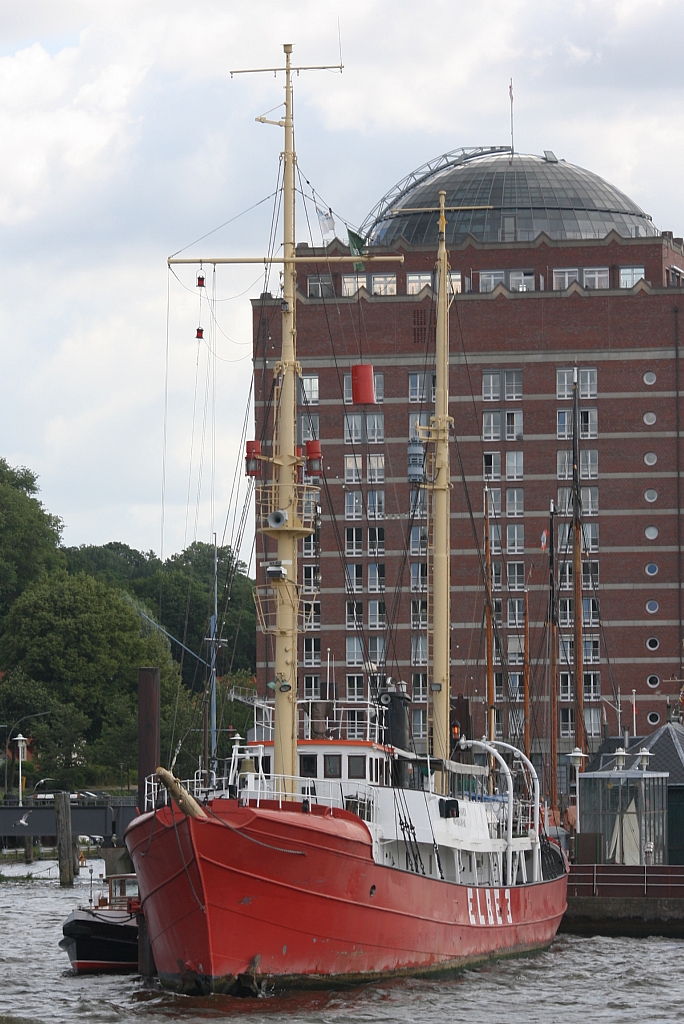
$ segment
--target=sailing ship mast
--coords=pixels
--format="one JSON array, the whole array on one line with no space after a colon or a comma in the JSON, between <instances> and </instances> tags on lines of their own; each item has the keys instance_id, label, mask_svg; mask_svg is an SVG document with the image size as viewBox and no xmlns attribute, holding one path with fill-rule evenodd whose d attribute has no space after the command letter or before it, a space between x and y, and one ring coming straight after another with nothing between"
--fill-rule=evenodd
<instances>
[{"instance_id":1,"label":"sailing ship mast","mask_svg":"<svg viewBox=\"0 0 684 1024\"><path fill-rule=\"evenodd\" d=\"M573 407L572 432L573 444L572 511L573 561L574 651L573 668L576 708L576 723L575 732L577 744L586 754L584 715L583 662L583 613L582 590L582 538L579 451L579 396L577 367L575 367L573 378Z\"/></svg>"}]
</instances>

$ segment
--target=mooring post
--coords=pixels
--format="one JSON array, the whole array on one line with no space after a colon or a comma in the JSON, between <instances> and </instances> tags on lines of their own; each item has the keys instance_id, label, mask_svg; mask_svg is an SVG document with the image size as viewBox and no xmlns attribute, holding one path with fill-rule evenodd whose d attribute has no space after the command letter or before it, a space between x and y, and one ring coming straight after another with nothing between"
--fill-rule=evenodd
<instances>
[{"instance_id":1,"label":"mooring post","mask_svg":"<svg viewBox=\"0 0 684 1024\"><path fill-rule=\"evenodd\" d=\"M33 845L34 841L33 836L26 836L24 840L24 861L27 865L33 863L34 857L34 849Z\"/></svg>"},{"instance_id":2,"label":"mooring post","mask_svg":"<svg viewBox=\"0 0 684 1024\"><path fill-rule=\"evenodd\" d=\"M80 861L79 857L80 855L79 838L77 834L73 834L72 839L73 872L74 877L80 875Z\"/></svg>"},{"instance_id":3,"label":"mooring post","mask_svg":"<svg viewBox=\"0 0 684 1024\"><path fill-rule=\"evenodd\" d=\"M70 792L57 792L54 799L55 821L59 865L60 887L73 887L74 870L72 838Z\"/></svg>"}]
</instances>

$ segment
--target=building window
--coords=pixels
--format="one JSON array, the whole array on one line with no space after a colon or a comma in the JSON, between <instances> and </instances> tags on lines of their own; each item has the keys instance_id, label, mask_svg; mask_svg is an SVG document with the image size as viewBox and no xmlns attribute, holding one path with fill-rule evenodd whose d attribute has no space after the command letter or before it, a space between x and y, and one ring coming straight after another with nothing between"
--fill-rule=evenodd
<instances>
[{"instance_id":1,"label":"building window","mask_svg":"<svg viewBox=\"0 0 684 1024\"><path fill-rule=\"evenodd\" d=\"M503 679L503 672L494 672L495 694L495 701L500 702L504 700Z\"/></svg>"},{"instance_id":2,"label":"building window","mask_svg":"<svg viewBox=\"0 0 684 1024\"><path fill-rule=\"evenodd\" d=\"M346 528L345 535L345 555L350 556L363 555L363 537L362 528Z\"/></svg>"},{"instance_id":3,"label":"building window","mask_svg":"<svg viewBox=\"0 0 684 1024\"><path fill-rule=\"evenodd\" d=\"M384 601L374 600L368 601L368 623L370 629L384 629L386 625L386 610Z\"/></svg>"},{"instance_id":4,"label":"building window","mask_svg":"<svg viewBox=\"0 0 684 1024\"><path fill-rule=\"evenodd\" d=\"M489 536L490 550L492 554L500 554L502 550L502 533L500 524L490 524L489 529Z\"/></svg>"},{"instance_id":5,"label":"building window","mask_svg":"<svg viewBox=\"0 0 684 1024\"><path fill-rule=\"evenodd\" d=\"M492 610L493 620L496 626L502 626L502 598L492 598Z\"/></svg>"},{"instance_id":6,"label":"building window","mask_svg":"<svg viewBox=\"0 0 684 1024\"><path fill-rule=\"evenodd\" d=\"M596 479L598 476L598 450L582 449L580 452L580 479Z\"/></svg>"},{"instance_id":7,"label":"building window","mask_svg":"<svg viewBox=\"0 0 684 1024\"><path fill-rule=\"evenodd\" d=\"M509 709L508 722L509 720L509 738L515 740L519 740L523 733L524 727L524 710L520 708Z\"/></svg>"},{"instance_id":8,"label":"building window","mask_svg":"<svg viewBox=\"0 0 684 1024\"><path fill-rule=\"evenodd\" d=\"M304 699L319 700L321 695L320 686L320 675L304 675Z\"/></svg>"},{"instance_id":9,"label":"building window","mask_svg":"<svg viewBox=\"0 0 684 1024\"><path fill-rule=\"evenodd\" d=\"M384 527L368 527L368 552L369 556L385 555L385 531Z\"/></svg>"},{"instance_id":10,"label":"building window","mask_svg":"<svg viewBox=\"0 0 684 1024\"><path fill-rule=\"evenodd\" d=\"M559 598L559 625L562 627L569 627L573 626L574 620L574 616L573 612L574 604L573 599L569 598Z\"/></svg>"},{"instance_id":11,"label":"building window","mask_svg":"<svg viewBox=\"0 0 684 1024\"><path fill-rule=\"evenodd\" d=\"M523 674L519 672L513 672L508 674L508 686L509 700L517 702L522 702L524 699L524 685Z\"/></svg>"},{"instance_id":12,"label":"building window","mask_svg":"<svg viewBox=\"0 0 684 1024\"><path fill-rule=\"evenodd\" d=\"M596 672L588 672L583 675L584 697L584 701L599 701L601 698L600 673Z\"/></svg>"},{"instance_id":13,"label":"building window","mask_svg":"<svg viewBox=\"0 0 684 1024\"><path fill-rule=\"evenodd\" d=\"M321 662L321 641L320 637L304 637L304 666L320 666Z\"/></svg>"},{"instance_id":14,"label":"building window","mask_svg":"<svg viewBox=\"0 0 684 1024\"><path fill-rule=\"evenodd\" d=\"M507 606L508 608L507 623L510 628L520 628L524 627L525 613L525 603L523 598L509 598Z\"/></svg>"},{"instance_id":15,"label":"building window","mask_svg":"<svg viewBox=\"0 0 684 1024\"><path fill-rule=\"evenodd\" d=\"M411 600L411 629L423 629L427 628L427 601L421 600Z\"/></svg>"},{"instance_id":16,"label":"building window","mask_svg":"<svg viewBox=\"0 0 684 1024\"><path fill-rule=\"evenodd\" d=\"M425 739L427 736L427 713L426 709L413 709L412 714L412 723L413 739Z\"/></svg>"},{"instance_id":17,"label":"building window","mask_svg":"<svg viewBox=\"0 0 684 1024\"><path fill-rule=\"evenodd\" d=\"M372 295L392 296L396 295L396 274L372 274Z\"/></svg>"},{"instance_id":18,"label":"building window","mask_svg":"<svg viewBox=\"0 0 684 1024\"><path fill-rule=\"evenodd\" d=\"M298 443L304 444L308 440L318 440L320 437L319 422L319 413L306 412L298 416Z\"/></svg>"},{"instance_id":19,"label":"building window","mask_svg":"<svg viewBox=\"0 0 684 1024\"><path fill-rule=\"evenodd\" d=\"M511 291L535 291L535 276L533 271L511 271L509 277Z\"/></svg>"},{"instance_id":20,"label":"building window","mask_svg":"<svg viewBox=\"0 0 684 1024\"><path fill-rule=\"evenodd\" d=\"M620 288L631 288L640 280L645 278L645 268L642 266L636 266L632 267L620 267Z\"/></svg>"},{"instance_id":21,"label":"building window","mask_svg":"<svg viewBox=\"0 0 684 1024\"><path fill-rule=\"evenodd\" d=\"M412 696L414 702L426 702L428 698L428 692L427 673L413 673L413 691Z\"/></svg>"},{"instance_id":22,"label":"building window","mask_svg":"<svg viewBox=\"0 0 684 1024\"><path fill-rule=\"evenodd\" d=\"M582 526L582 548L584 552L593 553L599 551L599 527L598 523L584 523Z\"/></svg>"},{"instance_id":23,"label":"building window","mask_svg":"<svg viewBox=\"0 0 684 1024\"><path fill-rule=\"evenodd\" d=\"M410 492L410 499L409 514L411 518L426 518L427 514L427 491L423 488L413 488Z\"/></svg>"},{"instance_id":24,"label":"building window","mask_svg":"<svg viewBox=\"0 0 684 1024\"><path fill-rule=\"evenodd\" d=\"M582 589L594 590L598 588L599 578L599 565L598 561L582 561Z\"/></svg>"},{"instance_id":25,"label":"building window","mask_svg":"<svg viewBox=\"0 0 684 1024\"><path fill-rule=\"evenodd\" d=\"M317 545L316 538L316 534L311 534L303 538L302 543L302 557L315 557L317 552L316 551Z\"/></svg>"},{"instance_id":26,"label":"building window","mask_svg":"<svg viewBox=\"0 0 684 1024\"><path fill-rule=\"evenodd\" d=\"M557 492L557 501L555 510L559 515L563 516L572 515L572 488L560 487Z\"/></svg>"},{"instance_id":27,"label":"building window","mask_svg":"<svg viewBox=\"0 0 684 1024\"><path fill-rule=\"evenodd\" d=\"M524 562L507 562L507 582L509 591L519 591L524 590L525 578Z\"/></svg>"},{"instance_id":28,"label":"building window","mask_svg":"<svg viewBox=\"0 0 684 1024\"><path fill-rule=\"evenodd\" d=\"M509 634L507 638L507 643L508 665L524 664L524 636L516 634Z\"/></svg>"},{"instance_id":29,"label":"building window","mask_svg":"<svg viewBox=\"0 0 684 1024\"><path fill-rule=\"evenodd\" d=\"M571 590L573 586L573 581L572 562L561 562L559 565L559 589L564 590Z\"/></svg>"},{"instance_id":30,"label":"building window","mask_svg":"<svg viewBox=\"0 0 684 1024\"><path fill-rule=\"evenodd\" d=\"M523 440L523 414L521 409L515 411L508 411L505 413L506 435L506 440Z\"/></svg>"},{"instance_id":31,"label":"building window","mask_svg":"<svg viewBox=\"0 0 684 1024\"><path fill-rule=\"evenodd\" d=\"M346 664L349 666L363 666L363 645L361 637L353 636L346 636Z\"/></svg>"},{"instance_id":32,"label":"building window","mask_svg":"<svg viewBox=\"0 0 684 1024\"><path fill-rule=\"evenodd\" d=\"M584 717L586 733L588 737L596 737L601 735L601 708L584 708Z\"/></svg>"},{"instance_id":33,"label":"building window","mask_svg":"<svg viewBox=\"0 0 684 1024\"><path fill-rule=\"evenodd\" d=\"M372 636L368 638L368 644L369 660L372 664L381 665L385 662L385 636Z\"/></svg>"},{"instance_id":34,"label":"building window","mask_svg":"<svg viewBox=\"0 0 684 1024\"><path fill-rule=\"evenodd\" d=\"M361 414L344 413L344 440L345 444L360 444L363 439L363 422Z\"/></svg>"},{"instance_id":35,"label":"building window","mask_svg":"<svg viewBox=\"0 0 684 1024\"><path fill-rule=\"evenodd\" d=\"M558 399L572 399L573 379L574 373L573 369L556 369L556 394Z\"/></svg>"},{"instance_id":36,"label":"building window","mask_svg":"<svg viewBox=\"0 0 684 1024\"><path fill-rule=\"evenodd\" d=\"M583 598L582 602L583 608L583 626L588 627L598 626L600 624L598 599L594 598Z\"/></svg>"},{"instance_id":37,"label":"building window","mask_svg":"<svg viewBox=\"0 0 684 1024\"><path fill-rule=\"evenodd\" d=\"M506 454L506 480L523 480L523 452L508 451Z\"/></svg>"},{"instance_id":38,"label":"building window","mask_svg":"<svg viewBox=\"0 0 684 1024\"><path fill-rule=\"evenodd\" d=\"M592 664L600 662L600 644L599 637L583 636L583 660L585 664Z\"/></svg>"},{"instance_id":39,"label":"building window","mask_svg":"<svg viewBox=\"0 0 684 1024\"><path fill-rule=\"evenodd\" d=\"M559 638L559 661L564 664L572 664L574 660L574 638L571 636L560 635Z\"/></svg>"},{"instance_id":40,"label":"building window","mask_svg":"<svg viewBox=\"0 0 684 1024\"><path fill-rule=\"evenodd\" d=\"M331 275L314 275L307 278L307 289L308 297L313 298L329 298L334 296L332 280Z\"/></svg>"},{"instance_id":41,"label":"building window","mask_svg":"<svg viewBox=\"0 0 684 1024\"><path fill-rule=\"evenodd\" d=\"M427 637L423 634L413 635L411 639L411 664L415 666L423 665L427 665Z\"/></svg>"},{"instance_id":42,"label":"building window","mask_svg":"<svg viewBox=\"0 0 684 1024\"><path fill-rule=\"evenodd\" d=\"M376 403L383 403L385 395L384 390L384 373L380 372L378 373L374 373L374 387Z\"/></svg>"},{"instance_id":43,"label":"building window","mask_svg":"<svg viewBox=\"0 0 684 1024\"><path fill-rule=\"evenodd\" d=\"M428 541L427 527L419 525L411 527L410 540L410 553L414 555L419 555L426 554L427 550L427 539Z\"/></svg>"},{"instance_id":44,"label":"building window","mask_svg":"<svg viewBox=\"0 0 684 1024\"><path fill-rule=\"evenodd\" d=\"M557 450L557 478L563 480L572 479L573 473L573 455L572 450Z\"/></svg>"},{"instance_id":45,"label":"building window","mask_svg":"<svg viewBox=\"0 0 684 1024\"><path fill-rule=\"evenodd\" d=\"M497 518L501 516L501 488L488 488L486 493L488 497L488 509L490 517Z\"/></svg>"},{"instance_id":46,"label":"building window","mask_svg":"<svg viewBox=\"0 0 684 1024\"><path fill-rule=\"evenodd\" d=\"M436 377L434 373L430 372L421 372L417 373L409 373L408 377L409 383L409 402L414 403L424 403L435 400L435 386Z\"/></svg>"},{"instance_id":47,"label":"building window","mask_svg":"<svg viewBox=\"0 0 684 1024\"><path fill-rule=\"evenodd\" d=\"M597 397L597 370L594 368L580 368L578 373L579 383L579 397L582 399L591 399Z\"/></svg>"},{"instance_id":48,"label":"building window","mask_svg":"<svg viewBox=\"0 0 684 1024\"><path fill-rule=\"evenodd\" d=\"M346 601L346 628L351 630L363 628L363 603L355 601Z\"/></svg>"},{"instance_id":49,"label":"building window","mask_svg":"<svg viewBox=\"0 0 684 1024\"><path fill-rule=\"evenodd\" d=\"M522 400L522 370L504 370L504 397L506 401Z\"/></svg>"},{"instance_id":50,"label":"building window","mask_svg":"<svg viewBox=\"0 0 684 1024\"><path fill-rule=\"evenodd\" d=\"M482 389L484 401L499 401L501 397L501 391L500 380L501 376L500 371L483 371L482 376Z\"/></svg>"},{"instance_id":51,"label":"building window","mask_svg":"<svg viewBox=\"0 0 684 1024\"><path fill-rule=\"evenodd\" d=\"M418 413L412 412L409 416L409 440L419 440L418 427L425 427L429 426L430 414L428 411Z\"/></svg>"},{"instance_id":52,"label":"building window","mask_svg":"<svg viewBox=\"0 0 684 1024\"><path fill-rule=\"evenodd\" d=\"M524 553L524 524L509 524L507 527L507 554L517 554Z\"/></svg>"},{"instance_id":53,"label":"building window","mask_svg":"<svg viewBox=\"0 0 684 1024\"><path fill-rule=\"evenodd\" d=\"M598 437L598 418L597 409L582 409L580 412L580 439L592 439Z\"/></svg>"},{"instance_id":54,"label":"building window","mask_svg":"<svg viewBox=\"0 0 684 1024\"><path fill-rule=\"evenodd\" d=\"M361 287L366 287L366 274L353 274L355 275L344 274L342 277L342 297L350 297L356 294Z\"/></svg>"},{"instance_id":55,"label":"building window","mask_svg":"<svg viewBox=\"0 0 684 1024\"><path fill-rule=\"evenodd\" d=\"M503 738L503 714L502 709L496 708L494 712L495 720L495 736L498 740Z\"/></svg>"},{"instance_id":56,"label":"building window","mask_svg":"<svg viewBox=\"0 0 684 1024\"><path fill-rule=\"evenodd\" d=\"M349 455L345 457L345 483L360 483L362 480L362 455Z\"/></svg>"},{"instance_id":57,"label":"building window","mask_svg":"<svg viewBox=\"0 0 684 1024\"><path fill-rule=\"evenodd\" d=\"M385 494L384 490L369 490L367 496L367 514L369 519L383 519L385 515Z\"/></svg>"},{"instance_id":58,"label":"building window","mask_svg":"<svg viewBox=\"0 0 684 1024\"><path fill-rule=\"evenodd\" d=\"M366 423L367 439L368 443L379 443L384 442L385 438L384 425L384 414L376 413L368 413L366 416Z\"/></svg>"},{"instance_id":59,"label":"building window","mask_svg":"<svg viewBox=\"0 0 684 1024\"><path fill-rule=\"evenodd\" d=\"M483 430L482 435L484 441L500 440L501 436L501 415L500 411L485 411L483 414Z\"/></svg>"},{"instance_id":60,"label":"building window","mask_svg":"<svg viewBox=\"0 0 684 1024\"><path fill-rule=\"evenodd\" d=\"M345 404L352 404L353 400L352 377L351 373L345 373L343 377L343 400Z\"/></svg>"},{"instance_id":61,"label":"building window","mask_svg":"<svg viewBox=\"0 0 684 1024\"><path fill-rule=\"evenodd\" d=\"M573 435L573 427L572 423L573 417L572 409L561 409L557 410L557 435L558 439L570 439Z\"/></svg>"},{"instance_id":62,"label":"building window","mask_svg":"<svg viewBox=\"0 0 684 1024\"><path fill-rule=\"evenodd\" d=\"M574 708L560 708L560 734L561 738L567 738L574 737L575 731L575 717Z\"/></svg>"},{"instance_id":63,"label":"building window","mask_svg":"<svg viewBox=\"0 0 684 1024\"><path fill-rule=\"evenodd\" d=\"M501 452L483 453L483 475L485 481L495 481L501 479Z\"/></svg>"},{"instance_id":64,"label":"building window","mask_svg":"<svg viewBox=\"0 0 684 1024\"><path fill-rule=\"evenodd\" d=\"M508 488L506 492L506 515L509 517L521 517L524 513L524 490L521 488Z\"/></svg>"},{"instance_id":65,"label":"building window","mask_svg":"<svg viewBox=\"0 0 684 1024\"><path fill-rule=\"evenodd\" d=\"M578 280L578 271L577 267L572 269L553 269L553 290L565 290L574 281Z\"/></svg>"},{"instance_id":66,"label":"building window","mask_svg":"<svg viewBox=\"0 0 684 1024\"><path fill-rule=\"evenodd\" d=\"M502 284L505 283L505 273L502 269L501 271L480 271L480 292L485 293L492 292L498 284Z\"/></svg>"},{"instance_id":67,"label":"building window","mask_svg":"<svg viewBox=\"0 0 684 1024\"><path fill-rule=\"evenodd\" d=\"M303 565L303 584L302 589L304 593L312 593L318 591L320 584L319 565Z\"/></svg>"},{"instance_id":68,"label":"building window","mask_svg":"<svg viewBox=\"0 0 684 1024\"><path fill-rule=\"evenodd\" d=\"M368 591L374 593L384 593L385 589L385 563L369 563L368 568Z\"/></svg>"},{"instance_id":69,"label":"building window","mask_svg":"<svg viewBox=\"0 0 684 1024\"><path fill-rule=\"evenodd\" d=\"M609 267L600 267L598 268L585 268L583 271L583 284L586 289L608 289L610 285Z\"/></svg>"},{"instance_id":70,"label":"building window","mask_svg":"<svg viewBox=\"0 0 684 1024\"><path fill-rule=\"evenodd\" d=\"M317 374L305 374L299 380L299 403L305 405L318 405L319 401L319 378Z\"/></svg>"},{"instance_id":71,"label":"building window","mask_svg":"<svg viewBox=\"0 0 684 1024\"><path fill-rule=\"evenodd\" d=\"M348 593L362 592L363 588L363 564L354 564L348 563L345 567L345 586Z\"/></svg>"},{"instance_id":72,"label":"building window","mask_svg":"<svg viewBox=\"0 0 684 1024\"><path fill-rule=\"evenodd\" d=\"M418 273L415 272L406 274L406 295L418 295L422 289L426 287L432 287L432 273L428 272Z\"/></svg>"},{"instance_id":73,"label":"building window","mask_svg":"<svg viewBox=\"0 0 684 1024\"><path fill-rule=\"evenodd\" d=\"M574 701L575 698L572 672L565 671L560 673L560 701Z\"/></svg>"},{"instance_id":74,"label":"building window","mask_svg":"<svg viewBox=\"0 0 684 1024\"><path fill-rule=\"evenodd\" d=\"M367 474L369 483L384 483L385 479L385 455L367 455Z\"/></svg>"},{"instance_id":75,"label":"building window","mask_svg":"<svg viewBox=\"0 0 684 1024\"><path fill-rule=\"evenodd\" d=\"M423 562L411 563L410 574L411 572L411 583L410 587L412 592L427 592L427 564Z\"/></svg>"},{"instance_id":76,"label":"building window","mask_svg":"<svg viewBox=\"0 0 684 1024\"><path fill-rule=\"evenodd\" d=\"M358 710L354 710L348 709L346 713L346 729L347 739L352 739L363 740L365 737L365 712ZM348 776L350 779L365 778L365 756L353 755L348 755Z\"/></svg>"},{"instance_id":77,"label":"building window","mask_svg":"<svg viewBox=\"0 0 684 1024\"><path fill-rule=\"evenodd\" d=\"M592 516L598 514L598 487L581 487L581 508L583 516Z\"/></svg>"},{"instance_id":78,"label":"building window","mask_svg":"<svg viewBox=\"0 0 684 1024\"><path fill-rule=\"evenodd\" d=\"M345 519L350 520L361 519L363 515L363 496L360 490L345 491Z\"/></svg>"},{"instance_id":79,"label":"building window","mask_svg":"<svg viewBox=\"0 0 684 1024\"><path fill-rule=\"evenodd\" d=\"M492 574L492 589L495 591L502 589L502 562L498 561L493 561L491 566Z\"/></svg>"},{"instance_id":80,"label":"building window","mask_svg":"<svg viewBox=\"0 0 684 1024\"><path fill-rule=\"evenodd\" d=\"M557 548L559 553L569 554L572 550L574 537L572 525L568 523L558 523Z\"/></svg>"},{"instance_id":81,"label":"building window","mask_svg":"<svg viewBox=\"0 0 684 1024\"><path fill-rule=\"evenodd\" d=\"M321 607L320 602L303 602L302 607L304 626L305 630L320 630L321 621L320 616L320 611Z\"/></svg>"},{"instance_id":82,"label":"building window","mask_svg":"<svg viewBox=\"0 0 684 1024\"><path fill-rule=\"evenodd\" d=\"M364 675L355 674L346 676L346 688L347 694L346 699L350 702L362 702L365 696L364 687Z\"/></svg>"}]
</instances>

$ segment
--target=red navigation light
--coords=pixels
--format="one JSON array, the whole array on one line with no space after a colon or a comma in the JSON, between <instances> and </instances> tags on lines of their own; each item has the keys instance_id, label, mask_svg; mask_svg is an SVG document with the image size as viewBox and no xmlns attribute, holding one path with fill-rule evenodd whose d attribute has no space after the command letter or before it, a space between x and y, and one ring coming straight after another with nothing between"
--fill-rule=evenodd
<instances>
[{"instance_id":1,"label":"red navigation light","mask_svg":"<svg viewBox=\"0 0 684 1024\"><path fill-rule=\"evenodd\" d=\"M198 327L196 333L196 339L203 339L203 329L202 327Z\"/></svg>"},{"instance_id":2,"label":"red navigation light","mask_svg":"<svg viewBox=\"0 0 684 1024\"><path fill-rule=\"evenodd\" d=\"M261 473L261 460L257 457L261 455L261 441L246 441L246 463L245 472L247 476L258 477Z\"/></svg>"},{"instance_id":3,"label":"red navigation light","mask_svg":"<svg viewBox=\"0 0 684 1024\"><path fill-rule=\"evenodd\" d=\"M319 477L322 472L322 459L321 444L319 440L307 440L306 445L307 471L308 476L313 477Z\"/></svg>"},{"instance_id":4,"label":"red navigation light","mask_svg":"<svg viewBox=\"0 0 684 1024\"><path fill-rule=\"evenodd\" d=\"M196 283L197 287L201 288L205 287L205 277L203 273L199 272L197 276L197 281Z\"/></svg>"},{"instance_id":5,"label":"red navigation light","mask_svg":"<svg viewBox=\"0 0 684 1024\"><path fill-rule=\"evenodd\" d=\"M354 405L365 405L376 404L374 381L374 372L372 364L360 364L352 366L352 400Z\"/></svg>"}]
</instances>

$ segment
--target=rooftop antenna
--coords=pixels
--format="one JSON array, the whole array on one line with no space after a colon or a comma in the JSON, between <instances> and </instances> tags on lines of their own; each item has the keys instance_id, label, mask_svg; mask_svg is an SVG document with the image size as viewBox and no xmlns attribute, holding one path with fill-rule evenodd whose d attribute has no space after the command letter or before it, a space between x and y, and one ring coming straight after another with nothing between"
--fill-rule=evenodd
<instances>
[{"instance_id":1,"label":"rooftop antenna","mask_svg":"<svg viewBox=\"0 0 684 1024\"><path fill-rule=\"evenodd\" d=\"M512 79L511 77L509 86L510 108L510 120L511 142L511 152L509 160L509 165L512 164L514 153L514 121L513 104L514 100Z\"/></svg>"}]
</instances>

